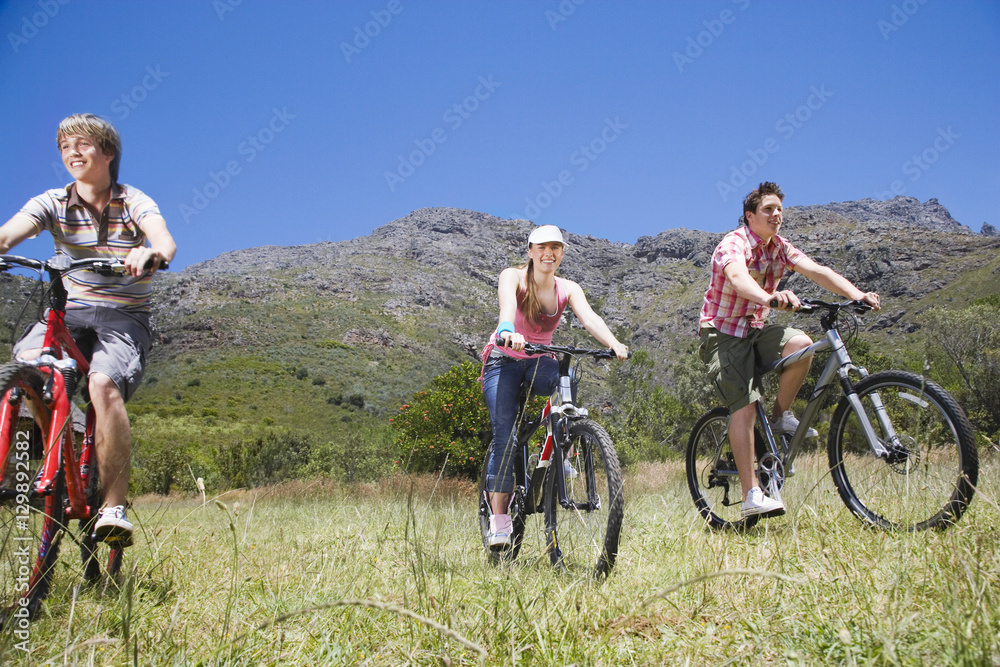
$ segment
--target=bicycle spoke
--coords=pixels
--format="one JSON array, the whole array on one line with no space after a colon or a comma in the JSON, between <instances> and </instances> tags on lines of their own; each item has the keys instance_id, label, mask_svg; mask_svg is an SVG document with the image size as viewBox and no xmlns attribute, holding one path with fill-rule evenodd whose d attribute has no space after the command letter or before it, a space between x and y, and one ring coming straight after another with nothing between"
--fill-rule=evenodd
<instances>
[{"instance_id":1,"label":"bicycle spoke","mask_svg":"<svg viewBox=\"0 0 1000 667\"><path fill-rule=\"evenodd\" d=\"M624 507L623 491L619 463L611 441L605 430L588 418L574 423L570 427L570 452L564 472L569 508L563 508L556 503L555 514L560 564L571 571L582 571L600 578L609 573L616 559Z\"/></svg>"}]
</instances>

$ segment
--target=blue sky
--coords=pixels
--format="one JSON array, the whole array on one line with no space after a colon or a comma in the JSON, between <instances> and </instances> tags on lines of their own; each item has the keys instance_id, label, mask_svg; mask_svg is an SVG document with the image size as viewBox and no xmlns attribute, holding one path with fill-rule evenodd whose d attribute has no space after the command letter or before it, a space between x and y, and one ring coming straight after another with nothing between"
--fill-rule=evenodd
<instances>
[{"instance_id":1,"label":"blue sky","mask_svg":"<svg viewBox=\"0 0 1000 667\"><path fill-rule=\"evenodd\" d=\"M179 245L175 269L236 249L352 239L421 207L448 206L531 220L626 243L676 227L720 232L735 226L745 193L764 178L782 183L788 206L900 195L939 199L958 221L978 232L984 221L1000 227L1000 2L912 0L633 2L600 0L269 2L261 0L138 1L28 0L0 2L0 115L4 120L0 138L0 218L9 218L32 196L69 180L58 159L54 134L61 117L89 111L113 120L124 138L121 178L156 199ZM47 238L28 242L17 251L46 257L52 245Z\"/></svg>"}]
</instances>

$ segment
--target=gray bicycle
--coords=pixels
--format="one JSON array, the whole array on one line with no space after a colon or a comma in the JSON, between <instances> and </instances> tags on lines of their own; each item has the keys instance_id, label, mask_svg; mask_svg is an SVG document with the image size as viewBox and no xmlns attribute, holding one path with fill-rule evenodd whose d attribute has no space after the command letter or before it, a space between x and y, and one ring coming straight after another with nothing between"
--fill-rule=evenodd
<instances>
[{"instance_id":1,"label":"gray bicycle","mask_svg":"<svg viewBox=\"0 0 1000 667\"><path fill-rule=\"evenodd\" d=\"M942 387L920 375L898 370L870 373L853 363L840 330L857 332L855 315L868 311L871 306L859 301L836 303L804 299L799 314L819 313L824 337L808 347L759 370L762 374L779 373L788 365L827 349L831 353L793 435L772 434L762 400L756 402L757 420L755 431L756 472L762 489L768 495L780 500L782 488L828 393L838 389L843 393L831 420L827 449L830 474L844 504L866 524L887 530L912 531L946 527L959 520L973 499L978 473L978 458L972 426L958 404ZM756 524L760 516L741 517L741 486L728 435L729 409L719 407L704 414L695 424L686 449L686 469L689 488L699 513L711 527L719 529L746 529Z\"/></svg>"}]
</instances>

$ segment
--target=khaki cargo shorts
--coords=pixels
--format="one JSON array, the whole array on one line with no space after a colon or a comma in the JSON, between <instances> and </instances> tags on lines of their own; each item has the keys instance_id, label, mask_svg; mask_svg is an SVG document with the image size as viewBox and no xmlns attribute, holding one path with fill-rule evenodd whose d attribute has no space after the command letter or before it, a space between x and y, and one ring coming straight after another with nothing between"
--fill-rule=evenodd
<instances>
[{"instance_id":1,"label":"khaki cargo shorts","mask_svg":"<svg viewBox=\"0 0 1000 667\"><path fill-rule=\"evenodd\" d=\"M701 328L699 351L700 357L706 365L708 374L725 405L734 412L758 400L763 394L762 384L757 369L780 359L784 345L796 335L805 334L799 329L771 324L759 329L752 329L745 338L728 335L711 327Z\"/></svg>"}]
</instances>

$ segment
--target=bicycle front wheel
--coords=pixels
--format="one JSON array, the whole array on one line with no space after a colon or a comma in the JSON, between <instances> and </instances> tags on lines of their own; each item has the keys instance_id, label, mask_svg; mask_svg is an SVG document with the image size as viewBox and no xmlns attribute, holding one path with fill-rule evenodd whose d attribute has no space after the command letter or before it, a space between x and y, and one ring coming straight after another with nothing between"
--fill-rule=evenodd
<instances>
[{"instance_id":1,"label":"bicycle front wheel","mask_svg":"<svg viewBox=\"0 0 1000 667\"><path fill-rule=\"evenodd\" d=\"M978 459L972 427L954 399L937 384L918 375L901 371L886 371L869 376L856 385L858 399L881 444L889 452L885 458L877 456L867 439L857 415L846 398L842 399L833 417L828 446L829 461L833 479L842 499L851 511L865 522L883 529L906 531L945 527L958 520L971 502L978 474Z\"/></svg>"},{"instance_id":2,"label":"bicycle front wheel","mask_svg":"<svg viewBox=\"0 0 1000 667\"><path fill-rule=\"evenodd\" d=\"M0 492L0 627L5 632L21 629L36 614L49 590L64 524L65 484L63 474L59 474L50 492L42 497L37 494L35 486L45 455L42 433L32 417L29 403L37 410L45 409L40 398L46 377L37 368L14 362L0 367L0 398L5 419L5 438L8 449Z\"/></svg>"},{"instance_id":3,"label":"bicycle front wheel","mask_svg":"<svg viewBox=\"0 0 1000 667\"><path fill-rule=\"evenodd\" d=\"M561 462L554 464L562 466L567 492L567 506L561 505L558 497L558 485L554 483L545 484L548 496L543 502L549 515L546 519L546 525L554 529L548 537L552 560L572 571L587 571L598 580L608 576L616 561L624 512L624 492L619 460L611 439L603 427L588 418L570 423L568 441L563 448L568 466ZM550 467L548 474L554 482L556 471Z\"/></svg>"},{"instance_id":4,"label":"bicycle front wheel","mask_svg":"<svg viewBox=\"0 0 1000 667\"><path fill-rule=\"evenodd\" d=\"M721 406L702 415L696 423L688 442L686 454L686 472L689 489L695 504L704 521L713 529L746 529L755 525L759 520L758 514L742 518L742 490L729 436L730 410Z\"/></svg>"}]
</instances>

